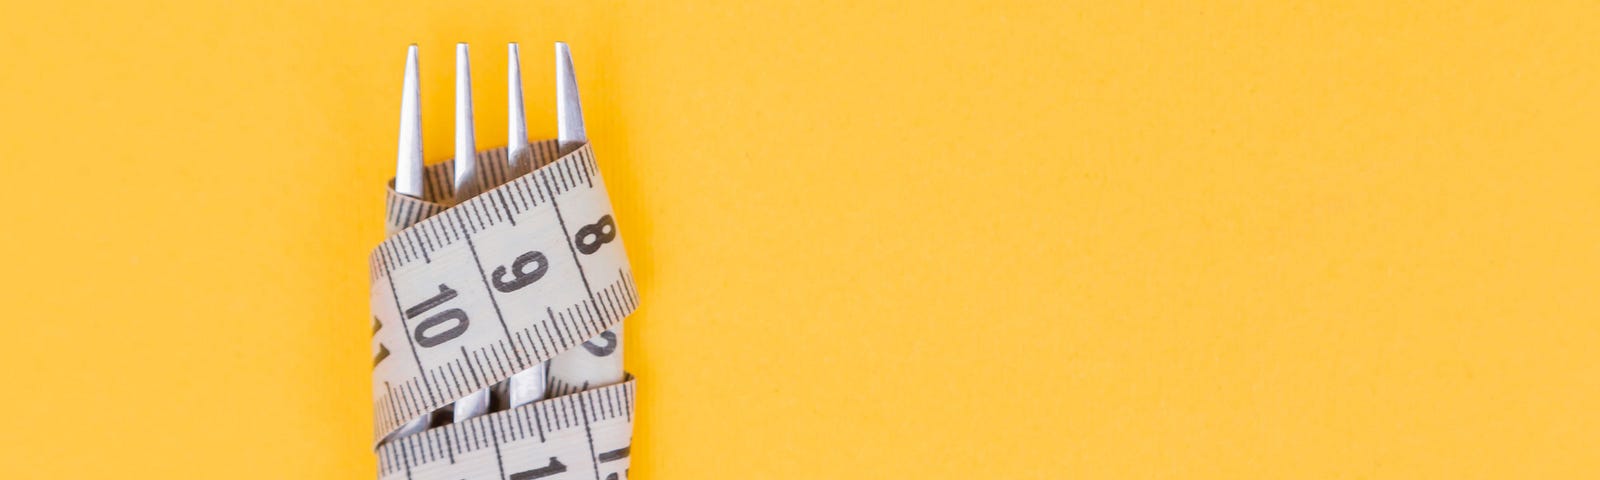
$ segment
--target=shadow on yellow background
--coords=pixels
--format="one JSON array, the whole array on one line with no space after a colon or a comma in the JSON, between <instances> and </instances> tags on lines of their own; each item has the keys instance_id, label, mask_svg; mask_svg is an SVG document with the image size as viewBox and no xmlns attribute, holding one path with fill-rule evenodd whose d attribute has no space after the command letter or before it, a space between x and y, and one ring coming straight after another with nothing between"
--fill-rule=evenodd
<instances>
[{"instance_id":1,"label":"shadow on yellow background","mask_svg":"<svg viewBox=\"0 0 1600 480\"><path fill-rule=\"evenodd\" d=\"M642 290L644 307L627 322L628 366L641 379L632 473L637 478L1580 478L1600 470L1600 325L1596 305L1600 264L1600 101L1594 2L1072 2L944 2L911 7L830 3L293 2L230 5L201 2L11 3L0 17L0 134L4 332L0 464L10 478L371 478L366 252L381 239L381 184L392 174L404 45L421 44L427 153L433 162L450 155L451 46L471 41L481 148L504 139L503 42L521 41L534 136L555 134L548 42L572 43L590 127Z\"/></svg>"}]
</instances>

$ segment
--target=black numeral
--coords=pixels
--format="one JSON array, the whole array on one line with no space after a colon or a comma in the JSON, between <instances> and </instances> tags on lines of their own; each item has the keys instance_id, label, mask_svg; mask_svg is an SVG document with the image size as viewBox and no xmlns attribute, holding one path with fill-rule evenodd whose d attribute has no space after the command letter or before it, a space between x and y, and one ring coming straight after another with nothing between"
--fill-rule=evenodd
<instances>
[{"instance_id":1,"label":"black numeral","mask_svg":"<svg viewBox=\"0 0 1600 480\"><path fill-rule=\"evenodd\" d=\"M605 215L593 224L585 226L579 229L574 239L577 250L585 254L592 254L599 250L603 245L612 241L616 238L616 228L613 218L609 215Z\"/></svg>"},{"instance_id":2,"label":"black numeral","mask_svg":"<svg viewBox=\"0 0 1600 480\"><path fill-rule=\"evenodd\" d=\"M432 347L442 344L459 336L465 332L469 324L468 316L461 310L452 308L440 312L419 323L415 329L414 338L417 344L423 347ZM456 322L451 327L437 334L429 335L427 331L452 320Z\"/></svg>"},{"instance_id":3,"label":"black numeral","mask_svg":"<svg viewBox=\"0 0 1600 480\"><path fill-rule=\"evenodd\" d=\"M625 447L615 450L601 453L597 455L598 461L603 463L627 458L629 455L631 444L629 447Z\"/></svg>"},{"instance_id":4,"label":"black numeral","mask_svg":"<svg viewBox=\"0 0 1600 480\"><path fill-rule=\"evenodd\" d=\"M416 305L406 309L405 314L407 318L414 318L432 309L457 296L457 292L446 285L439 284L440 293Z\"/></svg>"},{"instance_id":5,"label":"black numeral","mask_svg":"<svg viewBox=\"0 0 1600 480\"><path fill-rule=\"evenodd\" d=\"M624 459L628 458L631 445L619 449L600 453L597 456L598 463L605 463ZM618 480L619 474L614 472L605 476L606 480ZM626 468L623 473L626 474Z\"/></svg>"},{"instance_id":6,"label":"black numeral","mask_svg":"<svg viewBox=\"0 0 1600 480\"><path fill-rule=\"evenodd\" d=\"M414 330L413 337L417 344L422 347L433 347L458 337L466 331L470 323L467 315L461 309L451 308L436 313L419 323ZM408 318L415 318L456 297L458 292L443 284L439 284L440 293L416 305L406 309L405 313ZM430 330L452 320L454 324L440 332L430 334Z\"/></svg>"},{"instance_id":7,"label":"black numeral","mask_svg":"<svg viewBox=\"0 0 1600 480\"><path fill-rule=\"evenodd\" d=\"M558 461L556 457L550 457L548 465L540 468L513 473L509 476L509 480L531 480L550 476L565 472L567 471L567 467Z\"/></svg>"},{"instance_id":8,"label":"black numeral","mask_svg":"<svg viewBox=\"0 0 1600 480\"><path fill-rule=\"evenodd\" d=\"M541 252L531 251L521 255L513 261L509 269L505 266L498 266L491 275L494 288L500 292L507 293L520 289L540 279L548 272L549 262ZM529 268L530 263L537 265Z\"/></svg>"},{"instance_id":9,"label":"black numeral","mask_svg":"<svg viewBox=\"0 0 1600 480\"><path fill-rule=\"evenodd\" d=\"M617 339L615 334L609 331L603 331L597 339L602 339L606 341L605 346L596 345L592 339L583 343L582 346L591 354L602 357L607 356L614 352L618 344Z\"/></svg>"}]
</instances>

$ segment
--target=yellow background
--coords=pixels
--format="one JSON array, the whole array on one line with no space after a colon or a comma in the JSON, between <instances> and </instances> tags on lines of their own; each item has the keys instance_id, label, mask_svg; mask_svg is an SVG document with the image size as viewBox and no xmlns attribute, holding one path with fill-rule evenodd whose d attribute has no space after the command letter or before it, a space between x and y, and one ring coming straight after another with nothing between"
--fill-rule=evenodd
<instances>
[{"instance_id":1,"label":"yellow background","mask_svg":"<svg viewBox=\"0 0 1600 480\"><path fill-rule=\"evenodd\" d=\"M521 40L534 137L554 136L550 41L571 41L590 126L645 303L627 323L627 366L641 378L632 474L637 478L1594 478L1600 471L1600 221L1599 9L1594 2L906 2L681 3L296 1L230 5L207 2L9 3L0 17L0 128L4 396L0 462L9 478L371 478L366 252L380 240L380 187L393 170L404 45L420 43L427 154L434 162L451 154L452 43L472 42L479 146L504 143L504 42Z\"/></svg>"}]
</instances>

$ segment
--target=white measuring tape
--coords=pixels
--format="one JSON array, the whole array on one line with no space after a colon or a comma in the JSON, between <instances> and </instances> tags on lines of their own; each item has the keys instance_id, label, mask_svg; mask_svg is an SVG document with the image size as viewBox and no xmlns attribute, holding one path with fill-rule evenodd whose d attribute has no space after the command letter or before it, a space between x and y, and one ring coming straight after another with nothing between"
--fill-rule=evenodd
<instances>
[{"instance_id":1,"label":"white measuring tape","mask_svg":"<svg viewBox=\"0 0 1600 480\"><path fill-rule=\"evenodd\" d=\"M500 185L451 208L443 203L451 197L452 162L430 166L424 175L424 192L420 200L388 191L387 220L394 233L371 254L374 370L373 380L375 440L380 441L407 422L551 359L550 382L554 398L445 425L382 443L378 448L380 479L485 478L528 480L543 478L613 480L626 477L631 439L634 383L620 376L620 323L638 304L638 295L603 181L588 144L558 158L556 140L530 144L534 172L512 179L504 148L477 153L479 185ZM560 358L584 357L568 369Z\"/></svg>"}]
</instances>

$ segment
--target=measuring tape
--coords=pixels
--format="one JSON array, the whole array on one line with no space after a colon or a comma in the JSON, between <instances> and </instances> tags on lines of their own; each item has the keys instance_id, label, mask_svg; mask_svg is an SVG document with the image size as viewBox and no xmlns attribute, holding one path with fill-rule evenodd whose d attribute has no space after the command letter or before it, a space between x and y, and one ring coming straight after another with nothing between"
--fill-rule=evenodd
<instances>
[{"instance_id":1,"label":"measuring tape","mask_svg":"<svg viewBox=\"0 0 1600 480\"><path fill-rule=\"evenodd\" d=\"M386 222L396 232L371 253L371 285L374 421L381 479L498 478L515 480L585 478L604 480L626 478L632 423L634 380L553 366L550 374L554 398L383 441L403 424L558 356L585 355L619 364L620 322L637 307L639 299L609 199L589 144L561 156L555 139L530 144L532 173L515 176L503 148L477 153L479 185L500 185L455 206L445 205L452 195L453 162L440 163L426 169L421 199L398 194L390 187L386 201Z\"/></svg>"}]
</instances>

